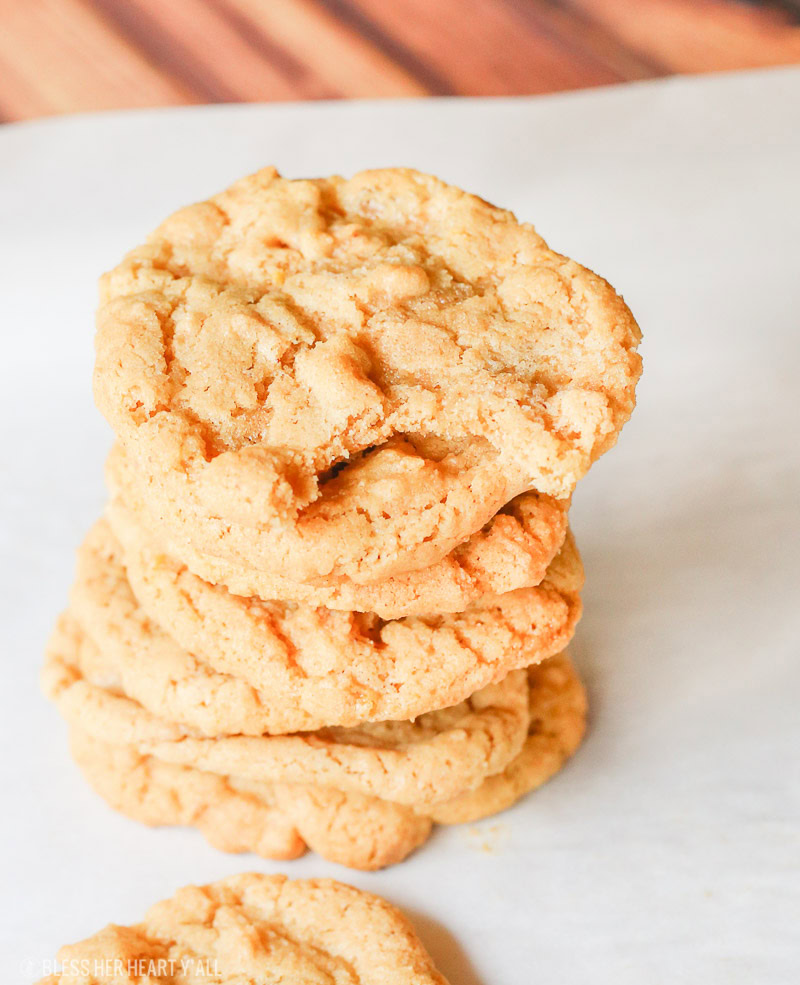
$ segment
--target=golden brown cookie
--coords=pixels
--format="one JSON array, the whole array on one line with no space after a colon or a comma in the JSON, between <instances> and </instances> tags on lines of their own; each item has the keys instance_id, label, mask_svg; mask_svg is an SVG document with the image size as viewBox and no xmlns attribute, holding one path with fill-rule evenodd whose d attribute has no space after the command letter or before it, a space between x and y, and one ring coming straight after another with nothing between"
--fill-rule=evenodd
<instances>
[{"instance_id":1,"label":"golden brown cookie","mask_svg":"<svg viewBox=\"0 0 800 985\"><path fill-rule=\"evenodd\" d=\"M414 720L377 723L276 736L227 736L209 739L153 714L125 693L98 647L73 618L63 616L50 643L43 678L44 689L70 724L102 742L129 744L142 753L152 753L160 760L257 781L314 784L416 805L442 801L479 784L485 776L502 770L522 748L529 725L528 686L525 670L513 672L501 683L489 686L458 705L423 715Z\"/></svg>"},{"instance_id":2,"label":"golden brown cookie","mask_svg":"<svg viewBox=\"0 0 800 985\"><path fill-rule=\"evenodd\" d=\"M166 557L156 531L168 538L157 517L149 515L142 497L137 494L137 472L119 445L114 446L105 471L114 496L106 512L114 532L125 548L126 564L137 595L158 620L171 627L189 598L203 590L202 580L223 586L236 595L291 601L349 611L372 612L386 620L412 615L459 612L483 598L539 584L566 537L569 500L558 500L531 491L507 504L481 529L439 561L427 567L368 584L357 584L344 576L312 584L292 580L193 550L187 535L182 563Z\"/></svg>"},{"instance_id":3,"label":"golden brown cookie","mask_svg":"<svg viewBox=\"0 0 800 985\"><path fill-rule=\"evenodd\" d=\"M481 601L460 613L382 621L377 616L241 598L188 575L169 625L170 633L193 642L190 654L143 612L127 581L117 543L105 521L98 522L79 551L78 576L72 592L70 610L103 653L105 675L112 673L115 685L162 718L211 735L230 733L260 734L305 731L333 725L354 726L364 722L407 719L463 701L479 689L503 679L509 672L563 650L580 615L581 562L569 536L541 585Z\"/></svg>"},{"instance_id":4,"label":"golden brown cookie","mask_svg":"<svg viewBox=\"0 0 800 985\"><path fill-rule=\"evenodd\" d=\"M529 668L530 721L529 734L521 751L502 772L487 777L480 786L471 791L467 791L448 802L436 805L428 812L436 822L444 824L468 823L500 812L511 806L526 794L539 787L559 771L580 744L586 729L587 699L585 690L568 656L564 654Z\"/></svg>"},{"instance_id":5,"label":"golden brown cookie","mask_svg":"<svg viewBox=\"0 0 800 985\"><path fill-rule=\"evenodd\" d=\"M111 925L86 940L58 951L64 972L44 979L39 985L173 985L211 985L215 983L257 985L447 985L405 917L384 899L332 880L288 880L284 875L240 874L205 886L189 886L150 908L142 922L130 927Z\"/></svg>"},{"instance_id":6,"label":"golden brown cookie","mask_svg":"<svg viewBox=\"0 0 800 985\"><path fill-rule=\"evenodd\" d=\"M372 870L398 863L429 837L431 820L406 807L356 793L346 793L330 788L251 781L215 774L160 761L129 746L105 742L77 728L72 728L70 745L74 758L90 786L115 810L148 826L188 826L197 828L216 849L228 852L253 852L268 859L295 859L308 848L326 859L355 869Z\"/></svg>"},{"instance_id":7,"label":"golden brown cookie","mask_svg":"<svg viewBox=\"0 0 800 985\"><path fill-rule=\"evenodd\" d=\"M344 577L364 584L435 564L489 521L504 504L530 488L564 499L596 457L611 446L633 407L640 332L624 301L598 276L550 250L534 230L500 209L426 175L403 169L363 172L350 179L284 180L268 167L209 200L181 210L167 220L102 281L97 326L95 391L98 404L141 472L140 493L169 534L169 553L184 561L188 550L302 583Z\"/></svg>"},{"instance_id":8,"label":"golden brown cookie","mask_svg":"<svg viewBox=\"0 0 800 985\"><path fill-rule=\"evenodd\" d=\"M501 812L552 777L579 745L585 731L586 698L582 683L565 653L529 670L530 732L522 751L502 772L486 778L478 787L437 805L406 806L367 796L308 784L281 784L221 775L164 762L131 746L110 744L75 727L71 728L72 754L92 787L115 809L150 826L179 825L197 827L217 849L233 852L251 851L268 858L294 858L308 847L325 858L353 868L374 869L398 863L428 838L431 820L443 824L467 823Z\"/></svg>"}]
</instances>

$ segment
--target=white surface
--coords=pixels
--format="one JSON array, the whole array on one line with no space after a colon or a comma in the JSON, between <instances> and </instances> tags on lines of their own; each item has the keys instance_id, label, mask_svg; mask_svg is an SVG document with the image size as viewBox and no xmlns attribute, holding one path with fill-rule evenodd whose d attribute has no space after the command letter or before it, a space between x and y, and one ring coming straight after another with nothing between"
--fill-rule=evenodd
<instances>
[{"instance_id":1,"label":"white surface","mask_svg":"<svg viewBox=\"0 0 800 985\"><path fill-rule=\"evenodd\" d=\"M253 868L299 876L332 875L383 894L409 910L452 985L700 983L704 985L787 985L799 981L798 696L800 687L797 529L800 186L800 72L790 71L641 85L544 99L191 109L76 118L0 129L0 269L3 331L2 636L5 651L0 831L5 879L0 897L4 981L32 981L59 947L112 921L129 922L180 885ZM291 177L399 163L426 168L531 218L551 244L599 270L624 292L645 331L645 369L638 408L617 449L598 465L577 492L573 520L587 566L586 612L574 646L591 688L593 727L585 746L561 776L513 811L474 827L441 831L408 862L379 874L356 874L309 855L295 863L277 863L216 853L195 832L145 829L112 813L87 789L68 759L63 725L39 695L35 679L44 640L72 579L72 551L102 505L101 464L111 439L89 394L95 277L175 206L216 191L242 173L272 161Z\"/></svg>"}]
</instances>

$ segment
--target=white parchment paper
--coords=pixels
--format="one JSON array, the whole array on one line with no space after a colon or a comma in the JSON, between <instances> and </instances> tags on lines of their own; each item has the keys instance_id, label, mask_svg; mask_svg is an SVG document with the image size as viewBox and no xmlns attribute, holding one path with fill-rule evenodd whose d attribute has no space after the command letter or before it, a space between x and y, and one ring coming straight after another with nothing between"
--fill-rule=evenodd
<instances>
[{"instance_id":1,"label":"white parchment paper","mask_svg":"<svg viewBox=\"0 0 800 985\"><path fill-rule=\"evenodd\" d=\"M113 921L127 923L179 886L251 868L300 876L331 875L378 892L407 909L452 985L704 983L710 985L787 985L800 981L800 814L798 452L800 345L800 70L777 71L631 86L548 98L189 109L80 117L0 129L0 321L2 325L2 573L2 771L0 932L4 981L34 981L60 946ZM406 863L377 875L348 872L311 855L291 864L217 854L195 831L146 829L114 814L88 790L67 756L65 728L38 693L36 677L45 638L72 580L72 552L104 503L101 468L111 437L90 399L95 278L175 206L204 196L267 162L296 177L400 163L431 170L532 220L552 245L598 270L623 292L643 326L645 369L638 408L616 449L598 464L576 494L572 519L587 567L586 612L573 648L590 686L593 724L586 744L563 774L515 809L478 825L442 831Z\"/></svg>"}]
</instances>

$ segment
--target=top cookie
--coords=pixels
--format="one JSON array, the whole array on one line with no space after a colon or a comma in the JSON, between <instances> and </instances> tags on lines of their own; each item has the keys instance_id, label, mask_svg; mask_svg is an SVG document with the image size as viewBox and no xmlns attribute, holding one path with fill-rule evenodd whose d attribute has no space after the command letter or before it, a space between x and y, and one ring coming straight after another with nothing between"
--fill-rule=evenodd
<instances>
[{"instance_id":1,"label":"top cookie","mask_svg":"<svg viewBox=\"0 0 800 985\"><path fill-rule=\"evenodd\" d=\"M447 985L403 914L381 898L331 880L288 880L283 876L250 873L234 876L203 887L189 886L151 908L142 923L129 927L111 925L83 942L60 949L59 956L65 972L43 979L38 985L55 985L90 981L99 985L133 985L147 981L153 985L197 985L214 982L234 982L246 985L268 982L351 985Z\"/></svg>"},{"instance_id":2,"label":"top cookie","mask_svg":"<svg viewBox=\"0 0 800 985\"><path fill-rule=\"evenodd\" d=\"M190 520L193 548L299 581L346 577L363 584L435 563L486 523L504 503L528 489L565 498L596 456L611 446L633 407L639 330L627 307L605 280L549 249L533 229L508 213L428 176L402 169L365 172L352 178L288 181L266 168L206 202L178 211L101 281L95 388L98 404L147 478L142 491L153 513Z\"/></svg>"}]
</instances>

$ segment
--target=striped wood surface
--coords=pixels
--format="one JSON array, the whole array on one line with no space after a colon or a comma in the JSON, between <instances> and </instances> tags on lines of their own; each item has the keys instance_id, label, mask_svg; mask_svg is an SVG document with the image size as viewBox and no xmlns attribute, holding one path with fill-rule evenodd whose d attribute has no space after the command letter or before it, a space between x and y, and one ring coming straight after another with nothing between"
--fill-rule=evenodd
<instances>
[{"instance_id":1,"label":"striped wood surface","mask_svg":"<svg viewBox=\"0 0 800 985\"><path fill-rule=\"evenodd\" d=\"M0 0L0 120L14 120L74 111L192 103L443 94L485 95L538 93L668 75L800 62L800 0L753 4L734 0Z\"/></svg>"}]
</instances>

